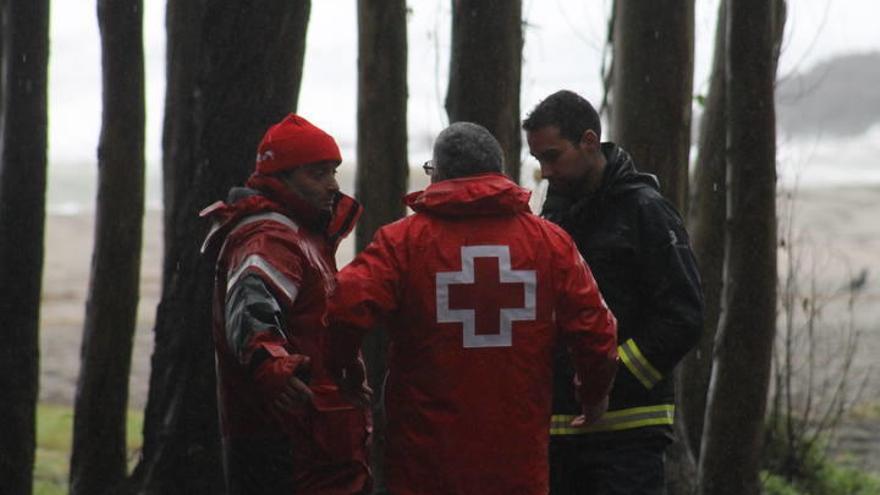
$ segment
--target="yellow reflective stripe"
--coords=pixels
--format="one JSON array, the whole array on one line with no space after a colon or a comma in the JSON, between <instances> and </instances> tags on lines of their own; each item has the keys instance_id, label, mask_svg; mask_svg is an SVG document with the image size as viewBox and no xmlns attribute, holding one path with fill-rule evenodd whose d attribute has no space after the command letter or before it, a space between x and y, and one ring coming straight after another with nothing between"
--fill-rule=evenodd
<instances>
[{"instance_id":1,"label":"yellow reflective stripe","mask_svg":"<svg viewBox=\"0 0 880 495\"><path fill-rule=\"evenodd\" d=\"M633 339L629 339L618 347L618 353L626 366L633 374L645 387L650 389L662 379L662 375L643 355Z\"/></svg>"},{"instance_id":2,"label":"yellow reflective stripe","mask_svg":"<svg viewBox=\"0 0 880 495\"><path fill-rule=\"evenodd\" d=\"M657 382L661 380L663 376L643 355L633 339L629 339L625 344L627 344L633 352L637 359L646 369L651 377Z\"/></svg>"},{"instance_id":3,"label":"yellow reflective stripe","mask_svg":"<svg viewBox=\"0 0 880 495\"><path fill-rule=\"evenodd\" d=\"M633 363L631 358L628 353L622 344L618 348L618 354L625 365L636 378L647 388L651 388L653 385L641 372L641 370Z\"/></svg>"},{"instance_id":4,"label":"yellow reflective stripe","mask_svg":"<svg viewBox=\"0 0 880 495\"><path fill-rule=\"evenodd\" d=\"M577 415L552 415L551 420L550 435L572 435L606 431L617 431L648 426L667 425L673 424L675 406L670 404L665 405L647 406L611 411L607 412L600 420L593 424L585 427L571 427L570 423Z\"/></svg>"}]
</instances>

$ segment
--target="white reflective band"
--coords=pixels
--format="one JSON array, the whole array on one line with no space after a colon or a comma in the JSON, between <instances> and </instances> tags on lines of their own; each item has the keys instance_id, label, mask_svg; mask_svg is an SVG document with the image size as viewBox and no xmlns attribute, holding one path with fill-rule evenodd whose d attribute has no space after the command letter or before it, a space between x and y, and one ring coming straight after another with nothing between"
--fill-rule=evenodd
<instances>
[{"instance_id":1,"label":"white reflective band","mask_svg":"<svg viewBox=\"0 0 880 495\"><path fill-rule=\"evenodd\" d=\"M669 404L665 405L647 406L611 411L603 415L597 422L585 427L573 427L569 424L577 415L553 415L551 419L550 435L573 435L604 431L617 431L648 426L673 425L675 405Z\"/></svg>"},{"instance_id":2,"label":"white reflective band","mask_svg":"<svg viewBox=\"0 0 880 495\"><path fill-rule=\"evenodd\" d=\"M336 287L336 279L335 272L327 263L312 243L307 240L297 236L294 240L309 261L321 274L324 280L325 290L331 290ZM226 238L228 239L235 231L247 225L265 220L277 222L286 226L295 232L299 232L299 225L288 217L273 211L250 216L245 218L235 226Z\"/></svg>"},{"instance_id":3,"label":"white reflective band","mask_svg":"<svg viewBox=\"0 0 880 495\"><path fill-rule=\"evenodd\" d=\"M214 221L200 248L200 253L205 254L207 250L209 244L211 240L215 234L220 228L222 224L220 222Z\"/></svg>"},{"instance_id":4,"label":"white reflective band","mask_svg":"<svg viewBox=\"0 0 880 495\"><path fill-rule=\"evenodd\" d=\"M236 268L228 278L227 283L227 294L230 292L242 275L248 271L258 270L264 274L269 280L273 284L280 289L291 305L294 302L298 293L298 289L297 285L285 276L260 255L256 254L252 254L243 260L241 264Z\"/></svg>"},{"instance_id":5,"label":"white reflective band","mask_svg":"<svg viewBox=\"0 0 880 495\"><path fill-rule=\"evenodd\" d=\"M275 212L266 212L245 217L236 224L227 234L219 252L223 253L229 240L234 233L243 227L261 221L274 221L283 225L298 233L299 227L294 221L282 214ZM212 228L210 233L203 246L203 251L207 244L207 240L213 232L220 228L220 224L215 224Z\"/></svg>"},{"instance_id":6,"label":"white reflective band","mask_svg":"<svg viewBox=\"0 0 880 495\"><path fill-rule=\"evenodd\" d=\"M267 220L274 221L282 224L295 231L299 231L299 226L292 220L288 217L280 213L274 212L267 212L248 216L243 219L233 227L229 234L230 235L244 226L257 222Z\"/></svg>"}]
</instances>

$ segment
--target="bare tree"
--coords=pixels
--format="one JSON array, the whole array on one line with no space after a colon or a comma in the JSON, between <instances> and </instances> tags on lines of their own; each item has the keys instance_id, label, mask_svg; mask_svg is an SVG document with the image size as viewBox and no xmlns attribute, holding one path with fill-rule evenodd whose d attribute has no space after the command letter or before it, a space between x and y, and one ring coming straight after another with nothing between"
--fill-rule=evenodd
<instances>
[{"instance_id":1,"label":"bare tree","mask_svg":"<svg viewBox=\"0 0 880 495\"><path fill-rule=\"evenodd\" d=\"M6 6L6 0L0 0L0 67L2 67L4 62L4 56L5 56L3 48L5 36L3 34L3 30ZM0 79L0 114L1 116L4 107L3 88L5 82Z\"/></svg>"},{"instance_id":2,"label":"bare tree","mask_svg":"<svg viewBox=\"0 0 880 495\"><path fill-rule=\"evenodd\" d=\"M686 210L688 162L693 78L694 0L663 0L648 2L616 1L614 6L611 138L631 153L641 171L656 174L660 180L663 193L683 214Z\"/></svg>"},{"instance_id":3,"label":"bare tree","mask_svg":"<svg viewBox=\"0 0 880 495\"><path fill-rule=\"evenodd\" d=\"M450 122L461 121L471 121L486 127L499 141L504 152L506 173L518 183L520 179L520 165L521 141L519 100L520 96L523 37L522 26L521 0L452 0L452 50L450 60L449 86L445 105Z\"/></svg>"},{"instance_id":4,"label":"bare tree","mask_svg":"<svg viewBox=\"0 0 880 495\"><path fill-rule=\"evenodd\" d=\"M841 420L857 401L868 382L870 370L859 373L855 368L856 355L860 348L860 334L855 324L856 303L863 287L853 283L852 278L839 289L819 290L820 275L833 269L831 260L840 261L838 253L822 252L806 232L798 233L794 226L796 191L786 191L780 202L780 279L779 284L780 324L774 348L773 379L769 401L764 467L791 483L811 479L818 464L828 461L827 444L832 443ZM847 318L835 318L833 324L823 318L832 305L839 306L845 300Z\"/></svg>"},{"instance_id":5,"label":"bare tree","mask_svg":"<svg viewBox=\"0 0 880 495\"><path fill-rule=\"evenodd\" d=\"M4 343L0 348L0 387L3 397L0 401L0 481L4 494L23 495L31 493L35 452L35 413L38 390L39 341L38 336L43 254L47 157L47 71L49 40L49 0L4 0L2 15L1 45L3 49L0 86L3 99L0 120L0 323Z\"/></svg>"},{"instance_id":6,"label":"bare tree","mask_svg":"<svg viewBox=\"0 0 880 495\"><path fill-rule=\"evenodd\" d=\"M164 137L165 244L162 297L157 313L149 397L145 417L143 456L131 478L131 490L146 494L210 494L223 492L211 336L211 294L214 260L199 256L199 246L209 227L196 215L201 208L225 196L230 187L241 183L253 169L256 146L265 129L295 108L301 76L310 2L275 0L257 3L229 2L195 2L170 0L167 11L168 47L168 77Z\"/></svg>"},{"instance_id":7,"label":"bare tree","mask_svg":"<svg viewBox=\"0 0 880 495\"><path fill-rule=\"evenodd\" d=\"M777 3L760 0L729 0L727 31L727 88L726 109L728 117L727 145L728 153L727 185L728 197L723 306L717 335L698 475L699 494L729 494L746 495L760 493L759 472L766 405L775 330L777 290L776 161L774 94L777 47L776 41Z\"/></svg>"},{"instance_id":8,"label":"bare tree","mask_svg":"<svg viewBox=\"0 0 880 495\"><path fill-rule=\"evenodd\" d=\"M405 0L358 0L359 30L358 85L358 120L356 197L366 207L356 230L356 248L359 252L369 243L378 228L403 216L405 211L402 199L407 190L408 171L407 134L407 38L406 23L407 9ZM387 337L384 330L371 332L364 342L363 350L369 373L369 384L379 393L385 372ZM371 460L377 492L384 490L384 469L383 460L385 419L383 406L377 401L373 410L374 427Z\"/></svg>"},{"instance_id":9,"label":"bare tree","mask_svg":"<svg viewBox=\"0 0 880 495\"><path fill-rule=\"evenodd\" d=\"M128 382L134 333L136 328L144 204L144 151L145 117L144 58L142 36L143 0L114 1L98 0L97 7L102 46L103 84L103 118L98 154L98 189L94 249L82 347L82 357L76 396L70 478L71 494L107 494L127 476L126 423L128 400Z\"/></svg>"},{"instance_id":10,"label":"bare tree","mask_svg":"<svg viewBox=\"0 0 880 495\"><path fill-rule=\"evenodd\" d=\"M694 250L700 270L704 295L704 328L700 343L682 362L678 389L682 420L689 449L698 459L703 428L707 392L711 375L712 353L721 305L721 296L723 280L724 241L726 210L726 140L727 124L725 104L726 92L726 16L727 0L722 0L719 4L712 69L708 94L704 101L703 112L700 122L699 149L695 167L694 179L688 219Z\"/></svg>"}]
</instances>

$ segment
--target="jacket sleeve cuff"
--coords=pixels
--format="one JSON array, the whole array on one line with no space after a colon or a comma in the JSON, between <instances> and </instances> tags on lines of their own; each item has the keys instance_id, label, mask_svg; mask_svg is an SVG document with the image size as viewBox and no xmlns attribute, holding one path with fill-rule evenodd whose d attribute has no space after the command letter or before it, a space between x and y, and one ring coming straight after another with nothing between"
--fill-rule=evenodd
<instances>
[{"instance_id":1,"label":"jacket sleeve cuff","mask_svg":"<svg viewBox=\"0 0 880 495\"><path fill-rule=\"evenodd\" d=\"M664 377L645 357L633 339L629 339L618 347L618 353L621 360L629 371L648 389L652 388Z\"/></svg>"}]
</instances>

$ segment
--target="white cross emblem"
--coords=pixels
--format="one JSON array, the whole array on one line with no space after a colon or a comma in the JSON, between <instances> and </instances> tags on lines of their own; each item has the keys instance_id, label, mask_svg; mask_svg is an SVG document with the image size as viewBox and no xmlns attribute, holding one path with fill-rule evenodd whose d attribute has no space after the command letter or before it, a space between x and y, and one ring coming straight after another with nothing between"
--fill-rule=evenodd
<instances>
[{"instance_id":1,"label":"white cross emblem","mask_svg":"<svg viewBox=\"0 0 880 495\"><path fill-rule=\"evenodd\" d=\"M436 277L436 292L437 322L442 323L461 323L463 327L463 347L468 348L497 347L508 347L512 345L512 321L534 321L536 317L536 272L532 270L511 270L509 246L501 245L488 245L484 246L461 246L462 269L458 272L437 272ZM491 290L492 299L488 301L481 301L480 292L474 292L469 302L473 309L456 307L450 309L450 285L472 285L472 290L481 288L487 284L493 284ZM498 280L477 280L475 268L474 258L493 258L497 260ZM497 299L509 294L501 292L508 290L503 285L521 285L523 289L523 302L521 307L509 307L507 302L498 303ZM497 333L477 333L478 310L492 321L497 317Z\"/></svg>"}]
</instances>

